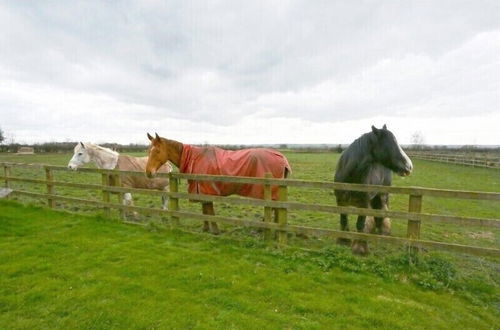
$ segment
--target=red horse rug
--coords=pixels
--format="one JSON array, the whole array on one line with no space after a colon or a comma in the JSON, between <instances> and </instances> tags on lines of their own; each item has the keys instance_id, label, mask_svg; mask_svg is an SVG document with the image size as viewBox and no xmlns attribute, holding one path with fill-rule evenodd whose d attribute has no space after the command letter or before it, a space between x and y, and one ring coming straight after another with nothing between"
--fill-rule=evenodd
<instances>
[{"instance_id":1,"label":"red horse rug","mask_svg":"<svg viewBox=\"0 0 500 330\"><path fill-rule=\"evenodd\" d=\"M291 168L285 156L279 152L271 149L258 148L246 149L234 151L226 150L215 147L198 147L184 144L179 167L180 173L255 177L264 177L266 173L271 173L274 178L285 178L288 173L291 173ZM188 180L188 193L225 196L236 194L243 196L263 199L264 195L264 188L262 184L247 184L226 182L202 181ZM272 186L272 197L274 200L278 199L278 186Z\"/></svg>"}]
</instances>

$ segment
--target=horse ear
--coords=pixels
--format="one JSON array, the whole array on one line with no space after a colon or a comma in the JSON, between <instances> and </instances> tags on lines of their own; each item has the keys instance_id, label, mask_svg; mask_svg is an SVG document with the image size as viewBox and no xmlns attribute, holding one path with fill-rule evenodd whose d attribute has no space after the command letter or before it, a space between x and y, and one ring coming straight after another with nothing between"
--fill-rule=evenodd
<instances>
[{"instance_id":1,"label":"horse ear","mask_svg":"<svg viewBox=\"0 0 500 330\"><path fill-rule=\"evenodd\" d=\"M160 135L159 137L158 133L155 132L155 138L156 140L160 140Z\"/></svg>"},{"instance_id":2,"label":"horse ear","mask_svg":"<svg viewBox=\"0 0 500 330\"><path fill-rule=\"evenodd\" d=\"M371 129L372 127L372 132L376 135L378 135L379 131L379 129L378 129L374 126L372 124Z\"/></svg>"},{"instance_id":3,"label":"horse ear","mask_svg":"<svg viewBox=\"0 0 500 330\"><path fill-rule=\"evenodd\" d=\"M147 132L147 136L150 141L153 141L154 138L148 133Z\"/></svg>"},{"instance_id":4,"label":"horse ear","mask_svg":"<svg viewBox=\"0 0 500 330\"><path fill-rule=\"evenodd\" d=\"M387 130L387 128L386 124L384 124L383 129L386 130Z\"/></svg>"},{"instance_id":5,"label":"horse ear","mask_svg":"<svg viewBox=\"0 0 500 330\"><path fill-rule=\"evenodd\" d=\"M83 142L80 142L81 147L85 149L85 144L84 146Z\"/></svg>"}]
</instances>

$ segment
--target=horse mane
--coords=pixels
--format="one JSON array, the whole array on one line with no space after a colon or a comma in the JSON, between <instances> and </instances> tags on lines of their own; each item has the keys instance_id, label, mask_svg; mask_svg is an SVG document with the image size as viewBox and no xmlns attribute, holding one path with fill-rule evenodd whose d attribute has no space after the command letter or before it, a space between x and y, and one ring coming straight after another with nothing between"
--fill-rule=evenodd
<instances>
[{"instance_id":1,"label":"horse mane","mask_svg":"<svg viewBox=\"0 0 500 330\"><path fill-rule=\"evenodd\" d=\"M373 132L369 132L364 134L352 142L346 150L342 154L338 163L335 175L335 181L344 182L360 182L362 176L367 173L373 161L370 148L370 142L373 138Z\"/></svg>"},{"instance_id":2,"label":"horse mane","mask_svg":"<svg viewBox=\"0 0 500 330\"><path fill-rule=\"evenodd\" d=\"M106 152L115 156L119 156L119 153L109 148L100 146L99 145L88 142L87 142L83 144L86 146L84 147L92 151L102 151Z\"/></svg>"}]
</instances>

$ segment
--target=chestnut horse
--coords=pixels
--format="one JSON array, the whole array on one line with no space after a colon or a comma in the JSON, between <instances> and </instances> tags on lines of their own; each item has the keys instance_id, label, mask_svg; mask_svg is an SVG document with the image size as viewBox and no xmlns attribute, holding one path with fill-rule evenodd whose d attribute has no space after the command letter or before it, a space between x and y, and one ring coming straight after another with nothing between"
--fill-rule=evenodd
<instances>
[{"instance_id":1,"label":"chestnut horse","mask_svg":"<svg viewBox=\"0 0 500 330\"><path fill-rule=\"evenodd\" d=\"M163 138L157 135L153 137L148 133L148 137L151 142L148 153L148 160L145 171L148 177L153 177L161 166L169 161L179 168L180 173L222 175L256 177L264 177L265 173L271 173L274 178L286 178L291 171L291 167L284 155L272 149L256 148L232 151L210 146L206 147L198 147ZM243 196L262 199L264 194L263 184L247 184L224 182L213 182L188 180L188 193L224 196L235 194ZM203 230L218 234L219 230L216 222L205 221ZM214 215L213 202L202 201L202 208L203 214ZM277 199L278 193L278 186L272 186L272 199Z\"/></svg>"}]
</instances>

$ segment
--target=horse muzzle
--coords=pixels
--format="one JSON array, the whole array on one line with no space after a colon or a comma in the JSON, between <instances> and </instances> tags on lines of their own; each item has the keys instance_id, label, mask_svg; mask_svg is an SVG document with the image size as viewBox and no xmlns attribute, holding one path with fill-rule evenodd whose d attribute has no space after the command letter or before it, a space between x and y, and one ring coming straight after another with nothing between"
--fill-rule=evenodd
<instances>
[{"instance_id":1,"label":"horse muzzle","mask_svg":"<svg viewBox=\"0 0 500 330\"><path fill-rule=\"evenodd\" d=\"M403 177L411 175L413 168L412 166L407 166L405 167L399 171L398 170L398 175L402 176Z\"/></svg>"},{"instance_id":2,"label":"horse muzzle","mask_svg":"<svg viewBox=\"0 0 500 330\"><path fill-rule=\"evenodd\" d=\"M398 175L403 177L411 175L411 174L413 170L413 164L409 158L408 158L403 162L399 163L399 171L397 171Z\"/></svg>"},{"instance_id":3,"label":"horse muzzle","mask_svg":"<svg viewBox=\"0 0 500 330\"><path fill-rule=\"evenodd\" d=\"M148 171L146 171L146 176L151 179L155 177L156 176L156 172Z\"/></svg>"},{"instance_id":4,"label":"horse muzzle","mask_svg":"<svg viewBox=\"0 0 500 330\"><path fill-rule=\"evenodd\" d=\"M410 170L402 170L404 171L400 171L398 174L403 177L408 176L410 176L412 171Z\"/></svg>"}]
</instances>

